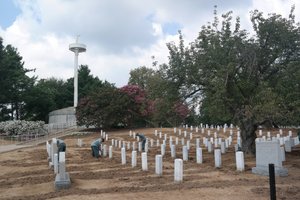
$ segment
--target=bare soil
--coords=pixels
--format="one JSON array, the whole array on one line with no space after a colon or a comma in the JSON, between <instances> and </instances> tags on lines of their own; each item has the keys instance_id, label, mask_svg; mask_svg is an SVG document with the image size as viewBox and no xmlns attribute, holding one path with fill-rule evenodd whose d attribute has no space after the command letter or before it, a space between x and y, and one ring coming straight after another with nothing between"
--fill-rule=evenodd
<instances>
[{"instance_id":1,"label":"bare soil","mask_svg":"<svg viewBox=\"0 0 300 200\"><path fill-rule=\"evenodd\" d=\"M202 139L203 134L193 132L192 146L189 152L189 160L184 162L184 172L183 183L174 183L174 161L170 155L170 148L166 148L166 154L163 159L163 175L160 177L155 174L155 155L160 153L160 147L150 147L148 154L148 171L142 171L141 162L141 156L138 152L138 162L135 168L131 168L131 151L127 150L127 164L122 166L120 148L114 147L112 160L107 157L98 160L92 157L90 143L100 136L100 132L87 134L68 136L64 138L67 145L66 156L66 171L70 173L71 183L71 188L56 191L54 185L55 175L49 167L47 158L46 145L40 145L8 152L0 154L0 199L61 199L69 200L94 199L111 199L116 200L149 199L153 200L160 199L170 200L177 199L191 200L195 199L252 200L261 200L270 199L269 182L269 177L252 174L251 170L255 165L255 157L251 155L245 155L245 172L236 172L234 148L233 144L222 157L222 168L216 169L214 165L214 155L203 148L203 164L196 164L195 142L197 137ZM290 174L286 177L276 177L276 197L283 200L292 199L300 199L300 145L294 147L291 153L286 153L286 160L283 164ZM108 132L110 140L104 143L111 146L111 139L122 139L128 141L134 141L129 135L129 130L121 130ZM154 135L155 129L135 129L131 131L146 133L146 137L157 139ZM173 129L164 128L158 130L173 136ZM83 139L83 147L77 147L77 138ZM177 147L177 157L182 158L181 148Z\"/></svg>"}]
</instances>

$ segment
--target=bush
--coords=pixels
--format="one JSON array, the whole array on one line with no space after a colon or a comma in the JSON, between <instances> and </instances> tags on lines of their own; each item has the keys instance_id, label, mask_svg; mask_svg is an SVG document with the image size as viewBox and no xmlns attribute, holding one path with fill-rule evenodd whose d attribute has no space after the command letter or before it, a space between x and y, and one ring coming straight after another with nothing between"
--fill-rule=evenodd
<instances>
[{"instance_id":1,"label":"bush","mask_svg":"<svg viewBox=\"0 0 300 200\"><path fill-rule=\"evenodd\" d=\"M41 121L31 121L19 120L15 120L13 121L8 121L0 122L0 133L3 133L9 135L15 135L32 134L36 134L42 131L45 122Z\"/></svg>"}]
</instances>

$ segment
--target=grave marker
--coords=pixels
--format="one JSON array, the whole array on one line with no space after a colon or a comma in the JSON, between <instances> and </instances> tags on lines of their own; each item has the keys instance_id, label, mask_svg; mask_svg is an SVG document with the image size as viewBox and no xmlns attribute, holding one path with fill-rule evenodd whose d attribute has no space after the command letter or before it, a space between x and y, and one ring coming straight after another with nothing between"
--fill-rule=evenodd
<instances>
[{"instance_id":1,"label":"grave marker","mask_svg":"<svg viewBox=\"0 0 300 200\"><path fill-rule=\"evenodd\" d=\"M244 162L244 155L242 151L238 151L234 154L236 154L236 165L237 171L244 171L245 167Z\"/></svg>"},{"instance_id":2,"label":"grave marker","mask_svg":"<svg viewBox=\"0 0 300 200\"><path fill-rule=\"evenodd\" d=\"M162 165L162 155L156 155L155 158L155 173L160 176L162 176L162 168L163 170Z\"/></svg>"},{"instance_id":3,"label":"grave marker","mask_svg":"<svg viewBox=\"0 0 300 200\"><path fill-rule=\"evenodd\" d=\"M60 152L59 155L59 171L55 178L55 184L54 182L55 188L56 190L69 188L71 184L71 183L68 171L67 173L65 169L65 152Z\"/></svg>"},{"instance_id":4,"label":"grave marker","mask_svg":"<svg viewBox=\"0 0 300 200\"><path fill-rule=\"evenodd\" d=\"M147 154L148 153L144 152L142 154L142 170L144 171L148 171L147 155Z\"/></svg>"},{"instance_id":5,"label":"grave marker","mask_svg":"<svg viewBox=\"0 0 300 200\"><path fill-rule=\"evenodd\" d=\"M282 158L279 141L275 141L256 141L256 167L252 167L252 173L258 174L261 175L266 175L266 177L269 173L268 169L268 165L271 163L275 165L275 174L281 176L287 176L288 174L288 170L282 167Z\"/></svg>"},{"instance_id":6,"label":"grave marker","mask_svg":"<svg viewBox=\"0 0 300 200\"><path fill-rule=\"evenodd\" d=\"M175 159L174 162L174 181L177 182L182 182L183 180L183 163L182 159Z\"/></svg>"}]
</instances>

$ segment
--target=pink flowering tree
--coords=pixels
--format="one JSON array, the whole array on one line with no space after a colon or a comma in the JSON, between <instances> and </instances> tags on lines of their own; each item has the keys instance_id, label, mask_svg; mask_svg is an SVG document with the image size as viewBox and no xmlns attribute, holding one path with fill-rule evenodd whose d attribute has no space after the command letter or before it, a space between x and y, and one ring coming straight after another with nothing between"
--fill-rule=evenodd
<instances>
[{"instance_id":1,"label":"pink flowering tree","mask_svg":"<svg viewBox=\"0 0 300 200\"><path fill-rule=\"evenodd\" d=\"M149 119L150 116L153 111L153 107L152 102L147 99L147 96L145 90L141 89L142 88L137 85L127 85L120 88L120 92L128 96L130 100L130 103L127 109L128 109L128 113L127 118L128 124L133 125L133 124L138 125L145 125L146 121L150 122Z\"/></svg>"}]
</instances>

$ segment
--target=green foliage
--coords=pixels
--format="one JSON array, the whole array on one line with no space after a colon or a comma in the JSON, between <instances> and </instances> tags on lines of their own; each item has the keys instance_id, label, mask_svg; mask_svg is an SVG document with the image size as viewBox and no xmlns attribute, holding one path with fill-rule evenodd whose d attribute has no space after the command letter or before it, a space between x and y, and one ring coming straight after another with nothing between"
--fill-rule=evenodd
<instances>
[{"instance_id":1,"label":"green foliage","mask_svg":"<svg viewBox=\"0 0 300 200\"><path fill-rule=\"evenodd\" d=\"M126 126L128 118L128 107L130 103L130 100L128 96L121 92L115 87L113 85L106 82L102 87L98 87L94 92L90 93L90 95L80 100L78 106L76 110L77 119L79 125L84 125L88 127L90 126L94 126L98 128L108 128L116 126Z\"/></svg>"},{"instance_id":2,"label":"green foliage","mask_svg":"<svg viewBox=\"0 0 300 200\"><path fill-rule=\"evenodd\" d=\"M26 100L25 110L27 111L25 118L29 120L39 120L48 121L48 116L49 112L66 107L71 106L71 100L73 99L68 99L68 92L66 84L63 80L59 80L54 78L48 79L42 79L37 82L28 92L29 94Z\"/></svg>"},{"instance_id":3,"label":"green foliage","mask_svg":"<svg viewBox=\"0 0 300 200\"><path fill-rule=\"evenodd\" d=\"M250 38L245 30L240 30L240 22L238 17L235 22L235 27L232 28L232 11L222 15L221 24L215 11L214 23L209 23L200 30L198 38L186 48L181 33L179 33L180 42L177 47L173 42L168 45L170 55L169 65L164 66L164 73L175 89L183 99L192 99L196 105L200 102L200 118L206 122L215 124L233 122L240 126L243 142L243 150L247 152L254 152L255 131L258 125L263 124L266 120L281 125L295 125L300 122L299 101L300 97L299 93L300 37L300 27L294 22L293 7L289 18L284 18L279 15L271 14L266 18L258 11L252 12L251 18L256 35Z\"/></svg>"},{"instance_id":4,"label":"green foliage","mask_svg":"<svg viewBox=\"0 0 300 200\"><path fill-rule=\"evenodd\" d=\"M22 58L17 51L17 49L8 44L5 48L2 43L2 39L0 37L0 107L1 109L0 120L15 119L22 119L24 111L25 100L28 95L27 91L32 87L35 81L35 77L30 78L25 74L31 70L24 69L24 63L22 62Z\"/></svg>"}]
</instances>

